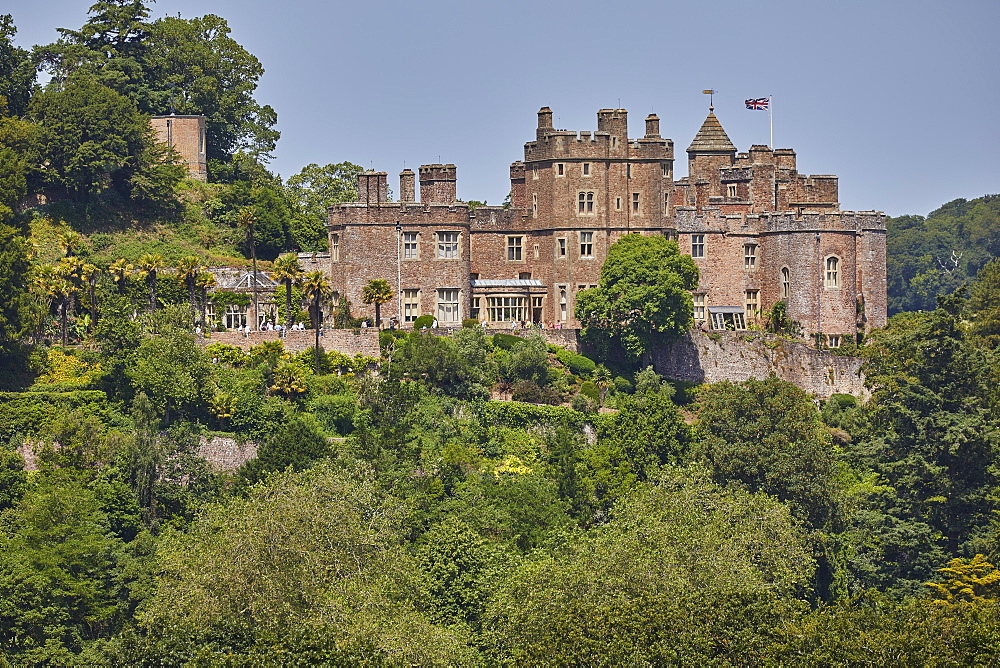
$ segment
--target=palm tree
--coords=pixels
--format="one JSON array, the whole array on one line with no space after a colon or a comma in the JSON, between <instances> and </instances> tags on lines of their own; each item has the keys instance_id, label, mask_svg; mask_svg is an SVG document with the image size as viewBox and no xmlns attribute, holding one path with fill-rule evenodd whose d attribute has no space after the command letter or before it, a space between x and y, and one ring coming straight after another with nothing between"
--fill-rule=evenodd
<instances>
[{"instance_id":1,"label":"palm tree","mask_svg":"<svg viewBox=\"0 0 1000 668\"><path fill-rule=\"evenodd\" d=\"M206 319L207 299L207 295L209 288L215 286L217 282L214 275L208 271L202 271L195 277L195 283L199 290L201 322L207 326Z\"/></svg>"},{"instance_id":2,"label":"palm tree","mask_svg":"<svg viewBox=\"0 0 1000 668\"><path fill-rule=\"evenodd\" d=\"M254 317L258 322L252 324L255 330L260 330L260 325L258 311L258 298L257 265L254 232L255 214L253 207L244 207L239 212L237 216L237 223L238 227L245 230L247 244L250 250L252 262L253 278L251 284L253 299L254 313Z\"/></svg>"},{"instance_id":3,"label":"palm tree","mask_svg":"<svg viewBox=\"0 0 1000 668\"><path fill-rule=\"evenodd\" d=\"M70 257L75 255L75 251L80 245L82 238L80 234L73 230L72 230L58 234L59 245L64 251L64 257Z\"/></svg>"},{"instance_id":4,"label":"palm tree","mask_svg":"<svg viewBox=\"0 0 1000 668\"><path fill-rule=\"evenodd\" d=\"M108 270L111 273L116 286L116 290L119 295L124 294L129 279L134 269L133 265L124 259L117 259L109 265Z\"/></svg>"},{"instance_id":5,"label":"palm tree","mask_svg":"<svg viewBox=\"0 0 1000 668\"><path fill-rule=\"evenodd\" d=\"M139 259L137 266L140 270L140 277L145 279L150 291L150 309L151 313L155 313L156 307L156 280L158 271L166 266L164 258L158 254L147 254Z\"/></svg>"},{"instance_id":6,"label":"palm tree","mask_svg":"<svg viewBox=\"0 0 1000 668\"><path fill-rule=\"evenodd\" d=\"M176 266L178 278L184 283L188 290L189 296L189 302L193 319L195 318L196 312L195 296L196 280L198 276L204 268L199 259L194 256L187 256L178 261Z\"/></svg>"},{"instance_id":7,"label":"palm tree","mask_svg":"<svg viewBox=\"0 0 1000 668\"><path fill-rule=\"evenodd\" d=\"M375 313L376 327L380 327L381 322L380 311L381 304L386 303L392 300L395 295L386 280L382 279L374 279L369 281L363 290L362 297L363 304L375 304Z\"/></svg>"},{"instance_id":8,"label":"palm tree","mask_svg":"<svg viewBox=\"0 0 1000 668\"><path fill-rule=\"evenodd\" d=\"M600 393L600 406L603 407L608 389L613 380L613 376L609 369L604 364L598 364L593 375L593 380L595 384L599 389Z\"/></svg>"},{"instance_id":9,"label":"palm tree","mask_svg":"<svg viewBox=\"0 0 1000 668\"><path fill-rule=\"evenodd\" d=\"M332 289L323 272L317 270L306 273L302 281L303 292L310 305L310 314L315 334L314 356L315 360L315 372L319 374L319 344L321 309L321 303L332 295Z\"/></svg>"},{"instance_id":10,"label":"palm tree","mask_svg":"<svg viewBox=\"0 0 1000 668\"><path fill-rule=\"evenodd\" d=\"M273 264L273 272L275 277L285 285L286 301L286 325L289 330L293 323L292 300L292 288L293 284L299 284L303 275L302 269L295 254L286 254L278 257Z\"/></svg>"},{"instance_id":11,"label":"palm tree","mask_svg":"<svg viewBox=\"0 0 1000 668\"><path fill-rule=\"evenodd\" d=\"M91 316L88 323L88 334L90 326L96 323L97 319L96 287L101 271L97 266L89 263L84 263L81 269L81 282L86 285L87 289L88 304Z\"/></svg>"},{"instance_id":12,"label":"palm tree","mask_svg":"<svg viewBox=\"0 0 1000 668\"><path fill-rule=\"evenodd\" d=\"M68 306L71 298L75 291L75 287L72 281L65 275L59 266L46 266L39 268L34 277L35 288L47 297L50 307L53 302L56 304L61 326L61 337L62 345L66 346L68 342Z\"/></svg>"}]
</instances>

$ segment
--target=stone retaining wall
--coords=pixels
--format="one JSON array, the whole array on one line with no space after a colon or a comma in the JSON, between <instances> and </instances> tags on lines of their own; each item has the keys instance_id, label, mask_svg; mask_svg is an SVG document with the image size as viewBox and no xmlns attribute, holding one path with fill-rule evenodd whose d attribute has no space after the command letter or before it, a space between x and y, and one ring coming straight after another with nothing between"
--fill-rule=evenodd
<instances>
[{"instance_id":1,"label":"stone retaining wall","mask_svg":"<svg viewBox=\"0 0 1000 668\"><path fill-rule=\"evenodd\" d=\"M866 399L870 393L865 387L860 358L837 355L773 336L752 332L720 332L709 335L701 332L691 332L679 341L653 352L654 367L657 372L670 378L697 382L740 381L751 379L763 379L772 374L822 398L838 393L849 394Z\"/></svg>"},{"instance_id":2,"label":"stone retaining wall","mask_svg":"<svg viewBox=\"0 0 1000 668\"><path fill-rule=\"evenodd\" d=\"M236 331L212 332L209 336L198 340L204 345L217 342L237 346L243 349L247 349L264 341L282 340L286 350L298 353L306 350L314 346L315 336L314 330L285 331L281 337L277 331L262 331L245 334ZM379 357L378 331L374 329L330 329L322 331L319 342L321 348L327 351L336 351L351 355L360 354Z\"/></svg>"}]
</instances>

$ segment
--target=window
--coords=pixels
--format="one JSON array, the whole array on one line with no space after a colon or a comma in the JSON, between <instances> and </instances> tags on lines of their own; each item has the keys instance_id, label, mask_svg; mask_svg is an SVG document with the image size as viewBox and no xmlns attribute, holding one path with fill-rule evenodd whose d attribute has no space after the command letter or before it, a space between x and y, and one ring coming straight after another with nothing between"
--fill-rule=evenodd
<instances>
[{"instance_id":1,"label":"window","mask_svg":"<svg viewBox=\"0 0 1000 668\"><path fill-rule=\"evenodd\" d=\"M696 258L700 258L705 256L705 235L701 234L693 234L691 237L691 257Z\"/></svg>"},{"instance_id":2,"label":"window","mask_svg":"<svg viewBox=\"0 0 1000 668\"><path fill-rule=\"evenodd\" d=\"M459 308L459 289L437 289L437 296L438 301L437 308L437 319L439 323L454 323L460 321Z\"/></svg>"},{"instance_id":3,"label":"window","mask_svg":"<svg viewBox=\"0 0 1000 668\"><path fill-rule=\"evenodd\" d=\"M330 252L332 261L339 261L339 234L331 234L330 241Z\"/></svg>"},{"instance_id":4,"label":"window","mask_svg":"<svg viewBox=\"0 0 1000 668\"><path fill-rule=\"evenodd\" d=\"M594 211L594 191L586 191L584 192L580 192L578 196L578 214L592 214Z\"/></svg>"},{"instance_id":5,"label":"window","mask_svg":"<svg viewBox=\"0 0 1000 668\"><path fill-rule=\"evenodd\" d=\"M747 314L749 315L759 311L759 290L745 290L745 309Z\"/></svg>"},{"instance_id":6,"label":"window","mask_svg":"<svg viewBox=\"0 0 1000 668\"><path fill-rule=\"evenodd\" d=\"M522 261L522 247L523 237L519 236L507 236L507 261Z\"/></svg>"},{"instance_id":7,"label":"window","mask_svg":"<svg viewBox=\"0 0 1000 668\"><path fill-rule=\"evenodd\" d=\"M737 184L727 184L727 193L728 197L732 198L736 198L738 196L737 189Z\"/></svg>"},{"instance_id":8,"label":"window","mask_svg":"<svg viewBox=\"0 0 1000 668\"><path fill-rule=\"evenodd\" d=\"M631 179L632 175L631 164L627 164L626 167L626 177Z\"/></svg>"},{"instance_id":9,"label":"window","mask_svg":"<svg viewBox=\"0 0 1000 668\"><path fill-rule=\"evenodd\" d=\"M622 210L621 209L621 197L616 197L615 204L615 209L618 211Z\"/></svg>"},{"instance_id":10,"label":"window","mask_svg":"<svg viewBox=\"0 0 1000 668\"><path fill-rule=\"evenodd\" d=\"M409 323L415 321L420 314L420 298L418 289L404 289L402 292L403 314L403 323Z\"/></svg>"},{"instance_id":11,"label":"window","mask_svg":"<svg viewBox=\"0 0 1000 668\"><path fill-rule=\"evenodd\" d=\"M538 206L538 200L537 193L532 193L532 216L537 218Z\"/></svg>"},{"instance_id":12,"label":"window","mask_svg":"<svg viewBox=\"0 0 1000 668\"><path fill-rule=\"evenodd\" d=\"M781 299L786 301L790 296L790 271L787 267L781 268L780 277L780 291Z\"/></svg>"},{"instance_id":13,"label":"window","mask_svg":"<svg viewBox=\"0 0 1000 668\"><path fill-rule=\"evenodd\" d=\"M582 166L582 175L585 176L590 176L591 171L590 173L591 164L589 163L583 163Z\"/></svg>"},{"instance_id":14,"label":"window","mask_svg":"<svg viewBox=\"0 0 1000 668\"><path fill-rule=\"evenodd\" d=\"M526 319L525 308L525 297L502 296L500 297L487 297L489 320L493 322L498 322L521 321Z\"/></svg>"},{"instance_id":15,"label":"window","mask_svg":"<svg viewBox=\"0 0 1000 668\"><path fill-rule=\"evenodd\" d=\"M246 325L246 307L235 304L227 304L223 321L223 325L228 329L235 329Z\"/></svg>"},{"instance_id":16,"label":"window","mask_svg":"<svg viewBox=\"0 0 1000 668\"><path fill-rule=\"evenodd\" d=\"M839 348L841 344L841 335L827 335L827 347L832 348Z\"/></svg>"},{"instance_id":17,"label":"window","mask_svg":"<svg viewBox=\"0 0 1000 668\"><path fill-rule=\"evenodd\" d=\"M581 257L593 257L593 232L579 232L580 242L580 253Z\"/></svg>"},{"instance_id":18,"label":"window","mask_svg":"<svg viewBox=\"0 0 1000 668\"><path fill-rule=\"evenodd\" d=\"M560 177L565 175L565 164L563 163L557 163L556 168L556 172L557 176L561 176Z\"/></svg>"},{"instance_id":19,"label":"window","mask_svg":"<svg viewBox=\"0 0 1000 668\"><path fill-rule=\"evenodd\" d=\"M538 180L539 176L538 168L536 164L535 166L532 167L532 179L534 180Z\"/></svg>"},{"instance_id":20,"label":"window","mask_svg":"<svg viewBox=\"0 0 1000 668\"><path fill-rule=\"evenodd\" d=\"M833 256L826 258L825 267L825 287L828 289L835 289L840 287L839 264L839 258Z\"/></svg>"},{"instance_id":21,"label":"window","mask_svg":"<svg viewBox=\"0 0 1000 668\"><path fill-rule=\"evenodd\" d=\"M702 322L705 320L706 312L706 294L694 294L692 298L693 300L693 312L694 320L698 322Z\"/></svg>"},{"instance_id":22,"label":"window","mask_svg":"<svg viewBox=\"0 0 1000 668\"><path fill-rule=\"evenodd\" d=\"M611 147L616 149L617 145L617 136L612 136L611 139Z\"/></svg>"},{"instance_id":23,"label":"window","mask_svg":"<svg viewBox=\"0 0 1000 668\"><path fill-rule=\"evenodd\" d=\"M661 176L664 178L670 178L670 164L666 162L661 163Z\"/></svg>"},{"instance_id":24,"label":"window","mask_svg":"<svg viewBox=\"0 0 1000 668\"><path fill-rule=\"evenodd\" d=\"M532 296L531 300L532 306L531 318L532 322L538 323L542 321L543 303L543 297L539 296Z\"/></svg>"},{"instance_id":25,"label":"window","mask_svg":"<svg viewBox=\"0 0 1000 668\"><path fill-rule=\"evenodd\" d=\"M539 259L539 253L540 249L539 244L533 244L533 251L534 259Z\"/></svg>"},{"instance_id":26,"label":"window","mask_svg":"<svg viewBox=\"0 0 1000 668\"><path fill-rule=\"evenodd\" d=\"M663 196L663 214L669 214L670 197L670 193L666 192Z\"/></svg>"},{"instance_id":27,"label":"window","mask_svg":"<svg viewBox=\"0 0 1000 668\"><path fill-rule=\"evenodd\" d=\"M418 233L414 232L405 232L403 235L403 259L419 259L419 248Z\"/></svg>"},{"instance_id":28,"label":"window","mask_svg":"<svg viewBox=\"0 0 1000 668\"><path fill-rule=\"evenodd\" d=\"M437 257L440 259L456 259L459 257L458 250L459 232L438 232L438 248Z\"/></svg>"},{"instance_id":29,"label":"window","mask_svg":"<svg viewBox=\"0 0 1000 668\"><path fill-rule=\"evenodd\" d=\"M638 214L640 203L640 193L632 193L632 211Z\"/></svg>"},{"instance_id":30,"label":"window","mask_svg":"<svg viewBox=\"0 0 1000 668\"><path fill-rule=\"evenodd\" d=\"M558 256L561 257L565 257L567 254L567 238L557 238Z\"/></svg>"},{"instance_id":31,"label":"window","mask_svg":"<svg viewBox=\"0 0 1000 668\"><path fill-rule=\"evenodd\" d=\"M753 271L756 269L757 257L757 244L744 244L744 253L745 269L748 271Z\"/></svg>"},{"instance_id":32,"label":"window","mask_svg":"<svg viewBox=\"0 0 1000 668\"><path fill-rule=\"evenodd\" d=\"M474 297L471 299L470 318L474 319L479 320L480 316L480 297Z\"/></svg>"},{"instance_id":33,"label":"window","mask_svg":"<svg viewBox=\"0 0 1000 668\"><path fill-rule=\"evenodd\" d=\"M532 277L532 273L530 272L519 272L518 277L519 280L530 280Z\"/></svg>"},{"instance_id":34,"label":"window","mask_svg":"<svg viewBox=\"0 0 1000 668\"><path fill-rule=\"evenodd\" d=\"M746 330L745 324L744 313L739 313L716 312L711 313L712 325L712 329L717 330Z\"/></svg>"},{"instance_id":35,"label":"window","mask_svg":"<svg viewBox=\"0 0 1000 668\"><path fill-rule=\"evenodd\" d=\"M567 320L568 303L566 286L559 286L559 320L563 321Z\"/></svg>"}]
</instances>

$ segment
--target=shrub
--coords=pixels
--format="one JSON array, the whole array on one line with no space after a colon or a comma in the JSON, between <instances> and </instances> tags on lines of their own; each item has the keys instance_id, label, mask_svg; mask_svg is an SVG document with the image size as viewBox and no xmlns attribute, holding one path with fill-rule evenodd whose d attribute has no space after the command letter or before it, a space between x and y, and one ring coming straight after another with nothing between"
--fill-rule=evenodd
<instances>
[{"instance_id":1,"label":"shrub","mask_svg":"<svg viewBox=\"0 0 1000 668\"><path fill-rule=\"evenodd\" d=\"M571 372L577 375L589 375L595 371L596 367L596 363L588 357L578 354L563 348L557 352L557 359L563 364L569 368Z\"/></svg>"},{"instance_id":2,"label":"shrub","mask_svg":"<svg viewBox=\"0 0 1000 668\"><path fill-rule=\"evenodd\" d=\"M613 379L613 384L617 392L628 393L632 393L634 388L631 382L626 377L618 376Z\"/></svg>"},{"instance_id":3,"label":"shrub","mask_svg":"<svg viewBox=\"0 0 1000 668\"><path fill-rule=\"evenodd\" d=\"M462 328L473 328L481 326L478 320L474 318L467 318L462 320Z\"/></svg>"},{"instance_id":4,"label":"shrub","mask_svg":"<svg viewBox=\"0 0 1000 668\"><path fill-rule=\"evenodd\" d=\"M526 380L518 383L513 387L512 400L528 403L558 405L559 401L558 393L551 388L543 388L533 381Z\"/></svg>"},{"instance_id":5,"label":"shrub","mask_svg":"<svg viewBox=\"0 0 1000 668\"><path fill-rule=\"evenodd\" d=\"M517 344L521 343L522 339L515 335L501 333L493 334L493 345L497 348L504 350L510 350Z\"/></svg>"},{"instance_id":6,"label":"shrub","mask_svg":"<svg viewBox=\"0 0 1000 668\"><path fill-rule=\"evenodd\" d=\"M596 402L600 400L600 392L596 384L591 381L586 381L581 384L580 394Z\"/></svg>"},{"instance_id":7,"label":"shrub","mask_svg":"<svg viewBox=\"0 0 1000 668\"><path fill-rule=\"evenodd\" d=\"M431 315L427 315L421 315L414 321L413 326L414 330L419 330L425 328L432 328L435 318Z\"/></svg>"},{"instance_id":8,"label":"shrub","mask_svg":"<svg viewBox=\"0 0 1000 668\"><path fill-rule=\"evenodd\" d=\"M240 347L233 345L216 342L207 345L205 348L207 354L220 362L234 366L240 366L248 361L249 357Z\"/></svg>"}]
</instances>

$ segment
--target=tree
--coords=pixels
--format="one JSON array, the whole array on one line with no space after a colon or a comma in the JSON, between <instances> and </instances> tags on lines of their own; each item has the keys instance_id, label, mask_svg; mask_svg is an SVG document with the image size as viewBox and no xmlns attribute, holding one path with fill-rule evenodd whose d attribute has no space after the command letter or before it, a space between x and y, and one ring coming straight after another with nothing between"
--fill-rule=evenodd
<instances>
[{"instance_id":1,"label":"tree","mask_svg":"<svg viewBox=\"0 0 1000 668\"><path fill-rule=\"evenodd\" d=\"M149 305L150 313L155 313L156 309L156 305L157 275L158 271L166 266L164 258L158 254L147 253L138 260L137 266L140 271L139 276L146 281L149 291Z\"/></svg>"},{"instance_id":2,"label":"tree","mask_svg":"<svg viewBox=\"0 0 1000 668\"><path fill-rule=\"evenodd\" d=\"M14 228L8 225L0 223L0 361L12 353L23 333L27 321L28 299L28 275L30 267L28 256L28 240Z\"/></svg>"},{"instance_id":3,"label":"tree","mask_svg":"<svg viewBox=\"0 0 1000 668\"><path fill-rule=\"evenodd\" d=\"M40 137L31 160L35 177L44 185L64 188L72 198L82 202L113 188L127 196L130 192L129 183L143 154L151 150L152 136L147 117L142 115L131 100L91 79L76 77L59 87L51 85L33 97L29 109L29 117L40 127Z\"/></svg>"},{"instance_id":4,"label":"tree","mask_svg":"<svg viewBox=\"0 0 1000 668\"><path fill-rule=\"evenodd\" d=\"M286 308L286 326L289 330L293 324L292 295L292 286L299 284L303 275L302 269L295 254L286 254L278 257L273 264L273 275L285 286Z\"/></svg>"},{"instance_id":5,"label":"tree","mask_svg":"<svg viewBox=\"0 0 1000 668\"><path fill-rule=\"evenodd\" d=\"M601 270L599 287L579 292L574 314L584 327L584 336L594 336L597 329L605 332L618 342L627 353L636 358L649 354L655 345L685 331L692 322L693 305L690 291L697 287L698 269L691 258L680 254L677 244L660 236L644 236L629 233L610 246L607 258Z\"/></svg>"},{"instance_id":6,"label":"tree","mask_svg":"<svg viewBox=\"0 0 1000 668\"><path fill-rule=\"evenodd\" d=\"M794 595L811 577L813 564L786 506L766 495L719 488L697 469L670 469L619 504L609 524L586 533L569 533L508 576L488 604L484 622L486 646L498 663L537 665L589 665L601 656L608 663L645 665L702 664L742 664L769 646L782 622L799 614L803 607Z\"/></svg>"},{"instance_id":7,"label":"tree","mask_svg":"<svg viewBox=\"0 0 1000 668\"><path fill-rule=\"evenodd\" d=\"M332 289L323 272L317 270L306 273L302 281L303 295L309 303L309 309L315 336L314 353L315 357L314 364L315 371L318 375L320 366L319 349L320 324L322 319L322 303L332 295Z\"/></svg>"},{"instance_id":8,"label":"tree","mask_svg":"<svg viewBox=\"0 0 1000 668\"><path fill-rule=\"evenodd\" d=\"M974 337L983 341L985 345L994 349L1000 349L1000 259L993 259L980 271L975 282L971 286L969 290L969 300L965 310L968 317L971 321L971 332Z\"/></svg>"},{"instance_id":9,"label":"tree","mask_svg":"<svg viewBox=\"0 0 1000 668\"><path fill-rule=\"evenodd\" d=\"M461 631L435 626L430 619L422 574L403 543L405 507L381 491L366 468L343 470L322 464L300 473L279 473L249 490L246 497L206 506L187 532L172 532L161 541L157 551L161 566L156 589L141 614L142 637L123 649L123 656L112 663L136 666L171 656L181 662L283 663L300 660L321 664L471 664L476 660Z\"/></svg>"},{"instance_id":10,"label":"tree","mask_svg":"<svg viewBox=\"0 0 1000 668\"><path fill-rule=\"evenodd\" d=\"M394 294L387 281L383 279L372 279L364 286L362 294L362 302L366 304L374 304L375 308L375 327L381 327L381 323L380 308L382 304L390 302L393 298Z\"/></svg>"},{"instance_id":11,"label":"tree","mask_svg":"<svg viewBox=\"0 0 1000 668\"><path fill-rule=\"evenodd\" d=\"M255 329L259 329L260 323L260 317L258 305L258 293L259 287L257 266L256 245L254 237L254 231L256 214L252 207L245 207L239 211L237 219L238 227L244 231L247 245L252 259L252 277L251 284L253 303L253 309L254 317L258 321L250 325Z\"/></svg>"},{"instance_id":12,"label":"tree","mask_svg":"<svg viewBox=\"0 0 1000 668\"><path fill-rule=\"evenodd\" d=\"M863 352L866 383L872 390L872 398L867 405L863 438L855 450L896 489L895 508L888 509L891 514L907 518L920 518L943 538L943 545L955 556L965 542L986 530L995 506L993 491L997 484L996 469L991 465L1000 449L1000 426L998 422L997 363L994 352L979 345L971 338L961 318L963 299L960 294L939 298L939 308L929 313L900 314L891 318L888 327L873 334Z\"/></svg>"},{"instance_id":13,"label":"tree","mask_svg":"<svg viewBox=\"0 0 1000 668\"><path fill-rule=\"evenodd\" d=\"M204 267L196 256L187 256L178 261L176 265L178 279L182 282L188 290L189 298L189 303L191 310L192 320L196 319L196 305L195 300L196 282Z\"/></svg>"},{"instance_id":14,"label":"tree","mask_svg":"<svg viewBox=\"0 0 1000 668\"><path fill-rule=\"evenodd\" d=\"M357 196L357 177L364 170L361 166L348 162L329 164L321 167L316 164L309 164L298 173L288 178L284 187L288 197L300 213L300 220L293 221L292 237L301 250L319 250L327 247L326 226L329 207L337 203L353 201Z\"/></svg>"},{"instance_id":15,"label":"tree","mask_svg":"<svg viewBox=\"0 0 1000 668\"><path fill-rule=\"evenodd\" d=\"M10 115L17 117L21 116L26 112L35 78L35 70L27 51L13 44L13 39L17 32L11 14L0 15L0 95L3 99L0 109L0 116Z\"/></svg>"},{"instance_id":16,"label":"tree","mask_svg":"<svg viewBox=\"0 0 1000 668\"><path fill-rule=\"evenodd\" d=\"M174 326L167 325L162 327L158 335L145 338L127 364L125 372L138 392L144 392L156 408L164 415L165 421L169 423L176 413L191 416L198 415L207 404L210 397L213 368L202 348L194 342L192 335Z\"/></svg>"},{"instance_id":17,"label":"tree","mask_svg":"<svg viewBox=\"0 0 1000 668\"><path fill-rule=\"evenodd\" d=\"M790 503L793 513L812 528L824 528L831 519L836 509L837 489L834 483L836 460L831 439L810 396L792 384L772 376L762 381L753 379L738 383L726 381L703 386L698 395L697 439L699 457L712 471L719 482L738 482L753 492L762 491Z\"/></svg>"}]
</instances>

